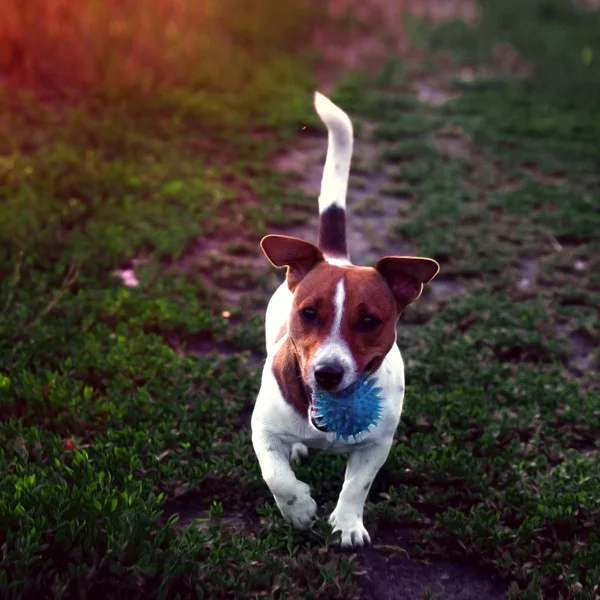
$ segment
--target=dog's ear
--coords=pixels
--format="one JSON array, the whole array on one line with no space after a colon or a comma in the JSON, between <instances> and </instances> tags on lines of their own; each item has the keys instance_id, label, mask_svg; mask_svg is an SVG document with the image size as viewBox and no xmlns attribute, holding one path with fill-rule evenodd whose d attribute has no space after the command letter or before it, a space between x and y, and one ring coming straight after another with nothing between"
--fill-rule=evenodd
<instances>
[{"instance_id":1,"label":"dog's ear","mask_svg":"<svg viewBox=\"0 0 600 600\"><path fill-rule=\"evenodd\" d=\"M391 256L382 258L376 263L375 267L385 279L390 287L396 299L400 311L420 297L423 290L423 285L433 279L439 271L439 265L434 259L415 257Z\"/></svg>"},{"instance_id":2,"label":"dog's ear","mask_svg":"<svg viewBox=\"0 0 600 600\"><path fill-rule=\"evenodd\" d=\"M294 237L278 235L268 235L261 240L261 246L265 254L269 260L274 266L279 267L288 266L287 281L289 288L292 292L300 282L317 263L324 261L323 255L316 245Z\"/></svg>"}]
</instances>

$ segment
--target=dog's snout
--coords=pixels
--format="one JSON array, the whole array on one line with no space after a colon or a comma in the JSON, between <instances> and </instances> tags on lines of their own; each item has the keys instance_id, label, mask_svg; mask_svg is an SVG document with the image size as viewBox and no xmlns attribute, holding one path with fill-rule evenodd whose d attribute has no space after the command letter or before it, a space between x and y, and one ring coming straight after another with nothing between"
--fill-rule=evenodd
<instances>
[{"instance_id":1,"label":"dog's snout","mask_svg":"<svg viewBox=\"0 0 600 600\"><path fill-rule=\"evenodd\" d=\"M323 389L330 390L337 386L342 380L345 372L343 366L337 363L328 363L319 366L315 369L314 374L316 381Z\"/></svg>"}]
</instances>

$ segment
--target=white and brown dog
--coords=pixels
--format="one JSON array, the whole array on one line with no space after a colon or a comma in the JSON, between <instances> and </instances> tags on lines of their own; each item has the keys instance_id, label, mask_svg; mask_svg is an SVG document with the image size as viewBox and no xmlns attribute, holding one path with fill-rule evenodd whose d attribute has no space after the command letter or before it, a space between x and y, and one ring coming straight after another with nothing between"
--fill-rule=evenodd
<instances>
[{"instance_id":1,"label":"white and brown dog","mask_svg":"<svg viewBox=\"0 0 600 600\"><path fill-rule=\"evenodd\" d=\"M297 480L289 461L307 453L307 447L349 455L344 484L336 507L329 520L335 531L341 531L341 547L357 547L371 542L363 523L364 504L372 482L388 456L401 413L405 388L403 360L396 342L396 325L402 310L421 295L423 288L440 270L437 262L428 258L393 256L380 259L374 267L354 266L349 259L346 242L345 205L353 142L352 124L347 114L321 94L315 93L315 108L328 130L328 147L319 200L320 221L318 247L301 239L270 234L261 241L262 249L273 265L287 268L287 278L270 299L266 314L266 346L268 352L259 393L252 417L252 440L263 476L284 518L298 528L310 528L316 518L317 508L308 485ZM348 387L365 372L371 373L382 390L382 413L379 422L369 431L344 441L318 424L313 415L313 391L337 392Z\"/></svg>"}]
</instances>

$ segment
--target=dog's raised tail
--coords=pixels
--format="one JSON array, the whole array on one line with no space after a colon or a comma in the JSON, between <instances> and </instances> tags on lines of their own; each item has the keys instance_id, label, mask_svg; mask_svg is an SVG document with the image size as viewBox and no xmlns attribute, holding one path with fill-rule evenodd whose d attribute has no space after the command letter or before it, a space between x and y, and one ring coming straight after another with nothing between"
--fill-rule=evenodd
<instances>
[{"instance_id":1,"label":"dog's raised tail","mask_svg":"<svg viewBox=\"0 0 600 600\"><path fill-rule=\"evenodd\" d=\"M322 94L315 92L314 102L316 111L328 130L328 145L319 198L319 230L318 245L325 256L337 259L348 259L348 254L346 238L346 202L350 165L353 147L353 130L351 121L347 114Z\"/></svg>"}]
</instances>

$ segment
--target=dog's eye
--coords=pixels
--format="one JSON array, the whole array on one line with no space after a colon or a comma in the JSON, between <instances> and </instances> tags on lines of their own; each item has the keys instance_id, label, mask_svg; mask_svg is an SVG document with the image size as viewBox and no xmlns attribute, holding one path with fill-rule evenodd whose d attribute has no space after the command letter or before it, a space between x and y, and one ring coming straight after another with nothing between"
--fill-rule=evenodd
<instances>
[{"instance_id":1,"label":"dog's eye","mask_svg":"<svg viewBox=\"0 0 600 600\"><path fill-rule=\"evenodd\" d=\"M361 331L372 331L378 327L381 323L381 320L376 317L369 315L364 317L357 323L356 328Z\"/></svg>"},{"instance_id":2,"label":"dog's eye","mask_svg":"<svg viewBox=\"0 0 600 600\"><path fill-rule=\"evenodd\" d=\"M319 319L317 311L314 308L308 307L300 310L300 315L302 319L306 322L310 324L316 324Z\"/></svg>"}]
</instances>

